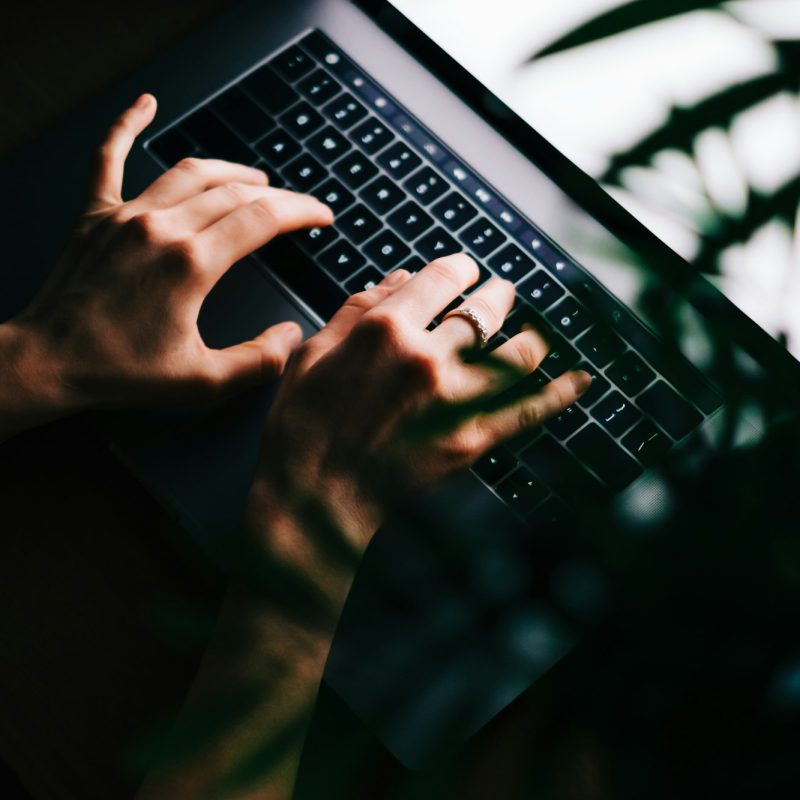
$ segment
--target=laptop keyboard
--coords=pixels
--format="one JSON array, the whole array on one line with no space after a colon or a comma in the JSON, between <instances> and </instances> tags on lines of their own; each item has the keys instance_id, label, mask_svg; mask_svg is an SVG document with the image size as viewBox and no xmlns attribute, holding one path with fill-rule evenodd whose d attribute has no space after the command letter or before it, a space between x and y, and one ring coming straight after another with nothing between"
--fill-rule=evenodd
<instances>
[{"instance_id":1,"label":"laptop keyboard","mask_svg":"<svg viewBox=\"0 0 800 800\"><path fill-rule=\"evenodd\" d=\"M145 146L166 170L185 156L215 157L257 166L269 172L271 184L314 194L333 208L337 219L331 228L316 228L279 239L254 255L261 265L326 321L349 295L372 286L397 267L414 272L436 257L466 251L480 264L481 283L496 274L517 284L517 305L491 343L495 347L531 322L546 338L552 349L538 370L509 391L509 399L533 391L571 368L585 368L595 379L588 394L540 429L494 450L475 465L474 473L523 518L560 515L563 503L603 500L627 487L720 407L722 400L688 362L668 351L634 315L419 122L323 34L313 30L148 141Z\"/></svg>"}]
</instances>

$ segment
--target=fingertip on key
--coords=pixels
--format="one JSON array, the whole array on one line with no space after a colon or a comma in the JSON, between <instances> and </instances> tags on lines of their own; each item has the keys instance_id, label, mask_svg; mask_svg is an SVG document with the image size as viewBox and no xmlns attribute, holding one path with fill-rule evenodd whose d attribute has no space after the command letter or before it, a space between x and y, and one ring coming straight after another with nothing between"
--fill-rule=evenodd
<instances>
[{"instance_id":1,"label":"fingertip on key","mask_svg":"<svg viewBox=\"0 0 800 800\"><path fill-rule=\"evenodd\" d=\"M570 373L571 380L577 396L580 397L588 391L592 384L593 380L591 375L587 372L583 370L578 370Z\"/></svg>"}]
</instances>

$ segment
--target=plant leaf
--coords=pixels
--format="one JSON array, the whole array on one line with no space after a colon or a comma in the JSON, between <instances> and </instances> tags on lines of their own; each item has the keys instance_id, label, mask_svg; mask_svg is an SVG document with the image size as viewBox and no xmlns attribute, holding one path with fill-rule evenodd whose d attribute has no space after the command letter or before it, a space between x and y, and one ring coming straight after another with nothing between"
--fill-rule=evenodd
<instances>
[{"instance_id":1,"label":"plant leaf","mask_svg":"<svg viewBox=\"0 0 800 800\"><path fill-rule=\"evenodd\" d=\"M664 123L627 150L613 156L608 168L599 180L608 183L618 183L621 171L630 166L647 164L654 155L665 149L676 149L690 153L696 136L703 131L715 127L728 127L736 115L781 91L791 87L791 78L783 73L771 73L726 88L719 92L702 100L690 107L674 107Z\"/></svg>"},{"instance_id":2,"label":"plant leaf","mask_svg":"<svg viewBox=\"0 0 800 800\"><path fill-rule=\"evenodd\" d=\"M644 25L656 22L696 10L722 6L721 0L632 0L632 1L603 13L589 20L550 44L530 57L530 61L590 43L628 31Z\"/></svg>"},{"instance_id":3,"label":"plant leaf","mask_svg":"<svg viewBox=\"0 0 800 800\"><path fill-rule=\"evenodd\" d=\"M774 193L766 194L751 192L747 210L741 218L721 217L714 233L703 235L703 243L697 257L691 261L699 271L713 274L718 271L718 260L721 253L732 245L747 242L758 229L773 219L785 221L792 225L800 207L800 174Z\"/></svg>"}]
</instances>

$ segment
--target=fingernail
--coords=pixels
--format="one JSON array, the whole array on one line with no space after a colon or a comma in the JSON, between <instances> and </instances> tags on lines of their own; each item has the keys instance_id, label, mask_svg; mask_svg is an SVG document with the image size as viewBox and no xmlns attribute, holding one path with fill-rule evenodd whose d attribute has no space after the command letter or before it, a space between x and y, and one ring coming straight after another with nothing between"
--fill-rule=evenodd
<instances>
[{"instance_id":1,"label":"fingernail","mask_svg":"<svg viewBox=\"0 0 800 800\"><path fill-rule=\"evenodd\" d=\"M144 109L148 107L153 101L153 96L147 93L146 93L139 96L136 101L134 105L137 108Z\"/></svg>"},{"instance_id":2,"label":"fingernail","mask_svg":"<svg viewBox=\"0 0 800 800\"><path fill-rule=\"evenodd\" d=\"M572 382L577 396L580 397L588 391L592 384L593 380L590 374L582 370L571 373Z\"/></svg>"},{"instance_id":3,"label":"fingernail","mask_svg":"<svg viewBox=\"0 0 800 800\"><path fill-rule=\"evenodd\" d=\"M280 333L289 346L293 348L297 347L300 343L302 341L303 335L302 329L294 323L286 323L282 328Z\"/></svg>"},{"instance_id":4,"label":"fingernail","mask_svg":"<svg viewBox=\"0 0 800 800\"><path fill-rule=\"evenodd\" d=\"M407 270L401 269L394 271L385 277L383 281L384 285L389 286L393 286L402 282L408 278L410 274Z\"/></svg>"}]
</instances>

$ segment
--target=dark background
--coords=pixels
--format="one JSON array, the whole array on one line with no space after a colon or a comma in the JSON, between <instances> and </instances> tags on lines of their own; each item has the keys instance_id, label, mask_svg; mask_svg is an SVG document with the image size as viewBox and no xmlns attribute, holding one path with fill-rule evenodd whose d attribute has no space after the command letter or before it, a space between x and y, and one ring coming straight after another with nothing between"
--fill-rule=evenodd
<instances>
[{"instance_id":1,"label":"dark background","mask_svg":"<svg viewBox=\"0 0 800 800\"><path fill-rule=\"evenodd\" d=\"M2 699L0 797L27 798L16 775L22 775L38 797L81 796L80 786L95 786L97 796L120 797L119 754L129 742L122 739L125 720L144 729L177 704L193 671L197 653L179 651L146 622L169 597L213 606L219 589L164 540L168 524L158 509L80 423L71 422L37 431L0 446L0 695ZM218 0L137 0L133 2L28 2L5 5L0 34L0 158L12 153L232 4ZM38 742L34 759L27 749L29 742ZM8 197L14 187L2 187Z\"/></svg>"}]
</instances>

